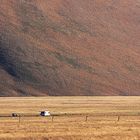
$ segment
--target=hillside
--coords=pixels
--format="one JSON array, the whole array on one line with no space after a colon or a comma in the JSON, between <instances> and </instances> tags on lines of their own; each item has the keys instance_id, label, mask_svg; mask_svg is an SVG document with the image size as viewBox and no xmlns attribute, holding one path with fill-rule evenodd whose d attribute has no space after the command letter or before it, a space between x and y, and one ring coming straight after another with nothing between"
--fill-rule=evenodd
<instances>
[{"instance_id":1,"label":"hillside","mask_svg":"<svg viewBox=\"0 0 140 140\"><path fill-rule=\"evenodd\" d=\"M0 0L0 96L20 96L59 95L136 95L140 95L140 1L138 0L90 0L19 0Z\"/></svg>"}]
</instances>

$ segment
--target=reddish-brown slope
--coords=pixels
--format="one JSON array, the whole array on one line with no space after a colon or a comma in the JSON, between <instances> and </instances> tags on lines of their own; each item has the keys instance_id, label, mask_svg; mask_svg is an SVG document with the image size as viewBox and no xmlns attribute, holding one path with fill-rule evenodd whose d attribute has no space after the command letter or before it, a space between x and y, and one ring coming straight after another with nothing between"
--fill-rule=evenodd
<instances>
[{"instance_id":1,"label":"reddish-brown slope","mask_svg":"<svg viewBox=\"0 0 140 140\"><path fill-rule=\"evenodd\" d=\"M89 0L53 0L49 1L45 0L1 0L0 9L0 92L2 96L33 95L140 95L140 2L137 0Z\"/></svg>"}]
</instances>

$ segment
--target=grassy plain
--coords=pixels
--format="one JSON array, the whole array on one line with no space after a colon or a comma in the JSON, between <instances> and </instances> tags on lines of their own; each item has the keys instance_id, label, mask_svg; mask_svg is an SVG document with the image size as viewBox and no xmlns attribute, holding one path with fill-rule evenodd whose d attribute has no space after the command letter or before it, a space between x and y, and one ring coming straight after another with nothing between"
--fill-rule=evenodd
<instances>
[{"instance_id":1,"label":"grassy plain","mask_svg":"<svg viewBox=\"0 0 140 140\"><path fill-rule=\"evenodd\" d=\"M53 114L58 114L61 116L55 116L52 123L52 117L21 117L20 124L18 118L6 117L0 117L0 140L140 140L140 97L95 97L97 96L91 97L84 97L23 97L17 98L19 97L14 97L0 98L0 116L5 115L11 115L12 112L17 112L17 113L29 115L30 114L38 115L39 111L48 109ZM120 121L117 121L119 115L120 117ZM60 115L66 113L66 116ZM86 116L88 117L86 122Z\"/></svg>"}]
</instances>

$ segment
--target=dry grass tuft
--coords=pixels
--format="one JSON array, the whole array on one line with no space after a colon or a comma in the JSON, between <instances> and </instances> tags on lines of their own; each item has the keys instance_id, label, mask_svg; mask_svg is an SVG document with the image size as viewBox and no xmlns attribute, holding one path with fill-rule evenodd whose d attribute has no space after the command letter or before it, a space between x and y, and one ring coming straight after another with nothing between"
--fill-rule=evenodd
<instances>
[{"instance_id":1,"label":"dry grass tuft","mask_svg":"<svg viewBox=\"0 0 140 140\"><path fill-rule=\"evenodd\" d=\"M0 98L0 115L6 113L4 114L9 114L15 112L26 114L27 113L38 114L38 112L47 108L53 113L72 113L78 115L58 116L54 117L53 123L51 117L21 117L21 122L19 123L17 118L8 118L0 117L0 139L5 140L139 140L140 136L140 116L129 116L132 115L137 115L140 111L140 97L49 97L41 98L29 97L27 98ZM109 114L118 114L126 113L128 116L121 116L119 123L117 120L117 116L107 116ZM98 116L99 113L103 113L105 116ZM88 113L87 121L85 121L85 117ZM80 113L81 115L76 114Z\"/></svg>"}]
</instances>

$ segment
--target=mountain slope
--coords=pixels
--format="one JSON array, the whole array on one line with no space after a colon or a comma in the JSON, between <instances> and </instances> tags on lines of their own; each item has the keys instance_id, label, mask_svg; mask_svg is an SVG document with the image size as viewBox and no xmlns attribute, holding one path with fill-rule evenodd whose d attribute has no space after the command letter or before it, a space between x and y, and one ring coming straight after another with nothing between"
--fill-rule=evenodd
<instances>
[{"instance_id":1,"label":"mountain slope","mask_svg":"<svg viewBox=\"0 0 140 140\"><path fill-rule=\"evenodd\" d=\"M1 0L0 9L0 96L28 96L32 95L36 96L41 95L140 95L140 15L140 2L137 0L116 0L93 0L53 0L49 1L45 0Z\"/></svg>"}]
</instances>

